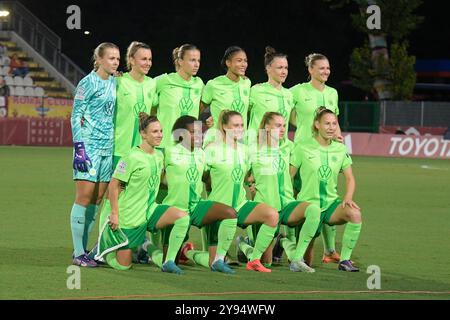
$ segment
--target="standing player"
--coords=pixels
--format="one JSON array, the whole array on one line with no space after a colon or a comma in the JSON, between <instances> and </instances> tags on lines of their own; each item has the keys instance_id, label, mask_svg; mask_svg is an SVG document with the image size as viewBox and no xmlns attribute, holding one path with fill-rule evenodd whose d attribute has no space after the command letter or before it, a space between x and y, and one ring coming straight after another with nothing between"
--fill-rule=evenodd
<instances>
[{"instance_id":1,"label":"standing player","mask_svg":"<svg viewBox=\"0 0 450 320\"><path fill-rule=\"evenodd\" d=\"M165 150L165 164L166 178L169 192L162 204L173 206L189 213L191 224L206 230L209 246L209 252L195 251L191 243L186 243L182 251L185 256L196 263L212 270L230 274L235 273L223 260L232 242L236 229L237 218L235 210L229 206L217 202L206 200L201 200L200 195L203 188L202 177L205 166L205 154L201 147L201 128L197 134L194 129L195 118L191 116L182 116L175 121L172 132L175 144ZM161 251L150 247L146 248L151 254L153 261L158 260L154 254L158 253L161 257Z\"/></svg>"},{"instance_id":2,"label":"standing player","mask_svg":"<svg viewBox=\"0 0 450 320\"><path fill-rule=\"evenodd\" d=\"M128 72L117 78L117 95L116 112L114 118L115 131L113 165L113 169L115 169L120 158L128 153L134 147L139 145L142 141L139 132L139 113L144 112L150 115L151 107L155 105L157 101L156 90L156 81L147 75L152 65L152 52L150 47L146 44L141 42L133 41L128 48L126 57L126 61Z\"/></svg>"},{"instance_id":3,"label":"standing player","mask_svg":"<svg viewBox=\"0 0 450 320\"><path fill-rule=\"evenodd\" d=\"M321 209L321 224L336 225L346 224L343 236L341 257L339 263L339 270L355 272L360 270L355 267L350 259L352 251L359 237L362 223L360 209L353 199L355 188L355 181L351 166L352 162L344 144L334 141L338 127L337 117L331 110L324 108L319 108L313 123L314 138L305 141L296 145L291 160L291 176L294 176L299 169L303 185L297 199L319 205ZM346 193L343 200L339 199L337 192L338 176L342 170L346 180ZM321 226L318 227L316 236L320 234Z\"/></svg>"},{"instance_id":4,"label":"standing player","mask_svg":"<svg viewBox=\"0 0 450 320\"><path fill-rule=\"evenodd\" d=\"M73 264L85 267L96 267L96 263L86 255L88 236L94 225L97 211L112 175L112 157L114 136L113 129L113 117L116 100L116 82L113 76L119 66L120 54L118 47L114 44L105 42L100 44L94 51L93 57L94 63L94 70L80 81L75 92L74 103L71 118L72 133L74 145L73 176L76 186L76 198L71 213L71 230L74 249L74 255Z\"/></svg>"},{"instance_id":5,"label":"standing player","mask_svg":"<svg viewBox=\"0 0 450 320\"><path fill-rule=\"evenodd\" d=\"M161 123L164 132L166 133L161 144L162 148L168 147L173 143L170 133L175 122L180 116L189 115L198 118L200 111L200 101L204 84L201 78L196 76L200 66L200 51L195 45L189 44L185 44L173 50L173 61L176 72L168 74L164 74L156 78L157 82L157 91L159 103L157 107L157 116Z\"/></svg>"},{"instance_id":6,"label":"standing player","mask_svg":"<svg viewBox=\"0 0 450 320\"><path fill-rule=\"evenodd\" d=\"M283 86L288 74L288 66L287 55L276 52L272 47L266 47L266 52L264 58L265 69L268 76L268 81L264 83L254 85L251 89L250 94L250 102L249 106L250 110L250 114L249 131L253 131L255 136L256 136L262 120L266 112L279 112L283 117L287 126L288 125L293 105L292 94L289 90L283 87ZM287 138L287 131L286 129L284 138Z\"/></svg>"},{"instance_id":7,"label":"standing player","mask_svg":"<svg viewBox=\"0 0 450 320\"><path fill-rule=\"evenodd\" d=\"M296 201L293 196L293 191L289 168L290 158L293 147L293 143L285 137L286 128L284 116L275 112L266 112L263 117L260 124L259 129L260 134L265 133L258 139L259 143L257 152L251 158L251 166L252 174L255 184L256 194L254 200L258 202L264 203L278 210L280 215L280 223L286 226L293 227L303 224L301 230L297 244L292 250L286 252L290 262L290 271L314 272L314 270L304 263L302 259L311 240L315 234L320 221L320 208L316 205L308 202ZM248 257L254 249L240 239L238 245L247 257ZM265 263L271 264L272 260L270 255L263 255L266 259Z\"/></svg>"},{"instance_id":8,"label":"standing player","mask_svg":"<svg viewBox=\"0 0 450 320\"><path fill-rule=\"evenodd\" d=\"M207 121L208 126L211 127L213 123L217 126L220 113L225 109L235 111L241 114L243 118L244 128L247 128L247 115L249 104L249 98L251 82L245 75L248 64L246 53L241 47L234 46L227 48L222 59L221 64L227 71L225 75L219 76L207 82L203 92L201 100L203 104L203 108L210 107L211 116Z\"/></svg>"},{"instance_id":9,"label":"standing player","mask_svg":"<svg viewBox=\"0 0 450 320\"><path fill-rule=\"evenodd\" d=\"M278 212L274 209L265 204L246 200L246 194L243 184L244 180L247 175L249 170L248 153L245 145L238 142L242 137L244 133L244 125L242 115L236 111L223 110L220 115L218 124L219 129L222 134L222 139L208 145L205 150L207 162L207 169L211 177L212 191L209 195L208 200L220 202L233 207L237 212L238 219L237 224L243 229L250 225L258 224L262 224L255 241L255 246L247 264L247 269L262 272L271 272L271 270L263 266L260 261L261 256L269 246L272 241L278 225Z\"/></svg>"},{"instance_id":10,"label":"standing player","mask_svg":"<svg viewBox=\"0 0 450 320\"><path fill-rule=\"evenodd\" d=\"M305 59L305 63L308 70L310 81L305 83L298 84L290 89L293 95L294 105L294 114L293 118L297 128L294 141L297 142L307 140L312 137L311 127L312 127L316 109L321 106L328 108L339 116L338 98L338 94L336 90L330 87L325 84L330 75L330 66L329 61L326 56L316 53L311 53ZM323 234L324 248L323 262L327 263L334 262L339 262L340 257L335 248L336 227L324 226ZM340 142L344 142L339 125L337 126L335 139ZM296 176L294 180L294 188L300 190L301 183Z\"/></svg>"},{"instance_id":11,"label":"standing player","mask_svg":"<svg viewBox=\"0 0 450 320\"><path fill-rule=\"evenodd\" d=\"M95 258L99 259L106 255L106 261L113 268L119 270L128 270L132 264L132 251L144 242L146 231L154 232L167 228L171 229L169 238L167 255L165 261L160 267L163 272L182 274L181 270L174 262L189 227L189 217L187 213L176 208L165 205L158 205L155 201L159 187L164 158L163 153L154 147L159 145L162 139L162 130L159 122L155 116L151 116L145 113L140 113L140 131L142 142L138 147L134 147L130 152L119 161L109 186L110 208L105 207L102 211L98 253ZM113 235L118 232L124 234L128 240L125 244L120 241L116 241ZM104 223L108 218L109 214L109 226Z\"/></svg>"}]
</instances>

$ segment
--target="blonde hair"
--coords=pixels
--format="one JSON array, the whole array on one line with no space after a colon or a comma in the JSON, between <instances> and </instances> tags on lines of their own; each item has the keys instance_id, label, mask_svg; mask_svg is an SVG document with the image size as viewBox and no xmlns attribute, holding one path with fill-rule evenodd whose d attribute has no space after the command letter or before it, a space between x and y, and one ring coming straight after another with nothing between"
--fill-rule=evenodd
<instances>
[{"instance_id":1,"label":"blonde hair","mask_svg":"<svg viewBox=\"0 0 450 320\"><path fill-rule=\"evenodd\" d=\"M108 42L104 42L100 44L94 49L93 57L92 55L92 57L94 69L96 71L98 70L99 66L97 62L98 57L99 58L103 58L104 55L106 50L109 49L115 49L119 50L119 47L116 45L112 43Z\"/></svg>"},{"instance_id":2,"label":"blonde hair","mask_svg":"<svg viewBox=\"0 0 450 320\"><path fill-rule=\"evenodd\" d=\"M258 142L260 137L259 135L261 130L264 129L265 131L265 126L272 120L277 116L278 116L284 119L284 118L280 113L276 112L266 112L263 116L263 117L260 123L259 128L257 135ZM266 135L267 133L267 137L270 133L267 130Z\"/></svg>"},{"instance_id":3,"label":"blonde hair","mask_svg":"<svg viewBox=\"0 0 450 320\"><path fill-rule=\"evenodd\" d=\"M232 110L224 109L226 110L222 110L219 116L218 123L218 127L220 131L224 134L225 134L224 125L228 124L232 116L238 116L242 118L242 116L239 112Z\"/></svg>"},{"instance_id":4,"label":"blonde hair","mask_svg":"<svg viewBox=\"0 0 450 320\"><path fill-rule=\"evenodd\" d=\"M315 64L316 61L321 60L328 60L328 59L325 55L318 53L312 53L305 57L305 64L308 69L313 67L312 66ZM312 78L311 77L310 73L309 75L308 73L308 79Z\"/></svg>"},{"instance_id":5,"label":"blonde hair","mask_svg":"<svg viewBox=\"0 0 450 320\"><path fill-rule=\"evenodd\" d=\"M200 51L195 45L191 44L183 44L182 46L174 48L172 52L172 58L175 69L178 70L179 66L179 65L178 61L183 59L186 52L187 51L193 50L197 50Z\"/></svg>"},{"instance_id":6,"label":"blonde hair","mask_svg":"<svg viewBox=\"0 0 450 320\"><path fill-rule=\"evenodd\" d=\"M142 42L134 41L128 46L127 50L126 59L126 65L128 70L130 71L132 67L130 63L130 59L133 58L134 58L134 56L139 49L146 49L151 50L150 46Z\"/></svg>"}]
</instances>

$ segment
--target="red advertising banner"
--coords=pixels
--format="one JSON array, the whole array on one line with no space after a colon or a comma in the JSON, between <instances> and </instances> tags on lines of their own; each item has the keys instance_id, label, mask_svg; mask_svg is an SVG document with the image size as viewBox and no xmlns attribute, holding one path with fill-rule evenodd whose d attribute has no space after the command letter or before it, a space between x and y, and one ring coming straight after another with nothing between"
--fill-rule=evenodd
<instances>
[{"instance_id":1,"label":"red advertising banner","mask_svg":"<svg viewBox=\"0 0 450 320\"><path fill-rule=\"evenodd\" d=\"M344 133L344 140L350 154L356 155L373 156L398 157L417 158L450 159L450 140L445 140L440 136L418 136L404 135L382 134L356 133Z\"/></svg>"},{"instance_id":2,"label":"red advertising banner","mask_svg":"<svg viewBox=\"0 0 450 320\"><path fill-rule=\"evenodd\" d=\"M22 145L45 146L72 146L72 138L70 121L66 120L32 118L22 118L14 119L0 118L0 145Z\"/></svg>"}]
</instances>

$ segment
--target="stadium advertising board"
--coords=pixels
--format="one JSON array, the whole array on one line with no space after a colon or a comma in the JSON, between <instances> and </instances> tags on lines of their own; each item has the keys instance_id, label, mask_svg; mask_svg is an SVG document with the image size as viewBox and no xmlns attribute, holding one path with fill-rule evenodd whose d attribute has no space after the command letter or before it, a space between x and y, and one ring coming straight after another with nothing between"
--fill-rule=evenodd
<instances>
[{"instance_id":1,"label":"stadium advertising board","mask_svg":"<svg viewBox=\"0 0 450 320\"><path fill-rule=\"evenodd\" d=\"M42 98L36 97L26 97L10 96L8 99L8 118L27 117L51 118L70 119L71 111L72 111L73 100L69 99Z\"/></svg>"}]
</instances>

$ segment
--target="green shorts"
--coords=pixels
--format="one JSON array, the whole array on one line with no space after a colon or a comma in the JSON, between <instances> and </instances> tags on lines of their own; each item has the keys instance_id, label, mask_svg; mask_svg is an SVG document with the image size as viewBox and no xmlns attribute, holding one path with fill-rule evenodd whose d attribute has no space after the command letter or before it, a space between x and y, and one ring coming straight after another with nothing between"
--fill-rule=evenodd
<instances>
[{"instance_id":1,"label":"green shorts","mask_svg":"<svg viewBox=\"0 0 450 320\"><path fill-rule=\"evenodd\" d=\"M321 212L320 221L320 222L315 235L314 234L314 238L318 237L321 233L322 228L324 224L328 224L330 219L332 215L336 209L342 202L340 199L336 199L330 206L327 210Z\"/></svg>"},{"instance_id":2,"label":"green shorts","mask_svg":"<svg viewBox=\"0 0 450 320\"><path fill-rule=\"evenodd\" d=\"M129 229L121 228L121 229L128 239L128 245L125 246L118 249L119 250L131 249L135 248L144 243L147 229L146 230L147 225L145 223L135 228Z\"/></svg>"},{"instance_id":3,"label":"green shorts","mask_svg":"<svg viewBox=\"0 0 450 320\"><path fill-rule=\"evenodd\" d=\"M246 203L238 210L237 215L237 226L238 226L243 229L244 229L248 226L243 222L247 219L248 216L253 210L256 206L260 204L259 202L251 201L246 201Z\"/></svg>"},{"instance_id":4,"label":"green shorts","mask_svg":"<svg viewBox=\"0 0 450 320\"><path fill-rule=\"evenodd\" d=\"M299 169L293 179L293 184L294 194L297 193L299 193L301 189L302 183L300 175L300 171Z\"/></svg>"},{"instance_id":5,"label":"green shorts","mask_svg":"<svg viewBox=\"0 0 450 320\"><path fill-rule=\"evenodd\" d=\"M158 230L156 227L157 222L159 221L162 216L170 207L171 206L165 205L160 205L159 203L153 211L148 214L150 216L147 222L147 231L154 233Z\"/></svg>"},{"instance_id":6,"label":"green shorts","mask_svg":"<svg viewBox=\"0 0 450 320\"><path fill-rule=\"evenodd\" d=\"M216 203L215 201L205 200L200 200L192 212L189 212L190 218L190 224L195 226L199 228L203 227L202 222L205 216L211 207Z\"/></svg>"},{"instance_id":7,"label":"green shorts","mask_svg":"<svg viewBox=\"0 0 450 320\"><path fill-rule=\"evenodd\" d=\"M279 224L288 225L288 221L290 216L294 210L302 201L292 201L286 205L279 213Z\"/></svg>"}]
</instances>

